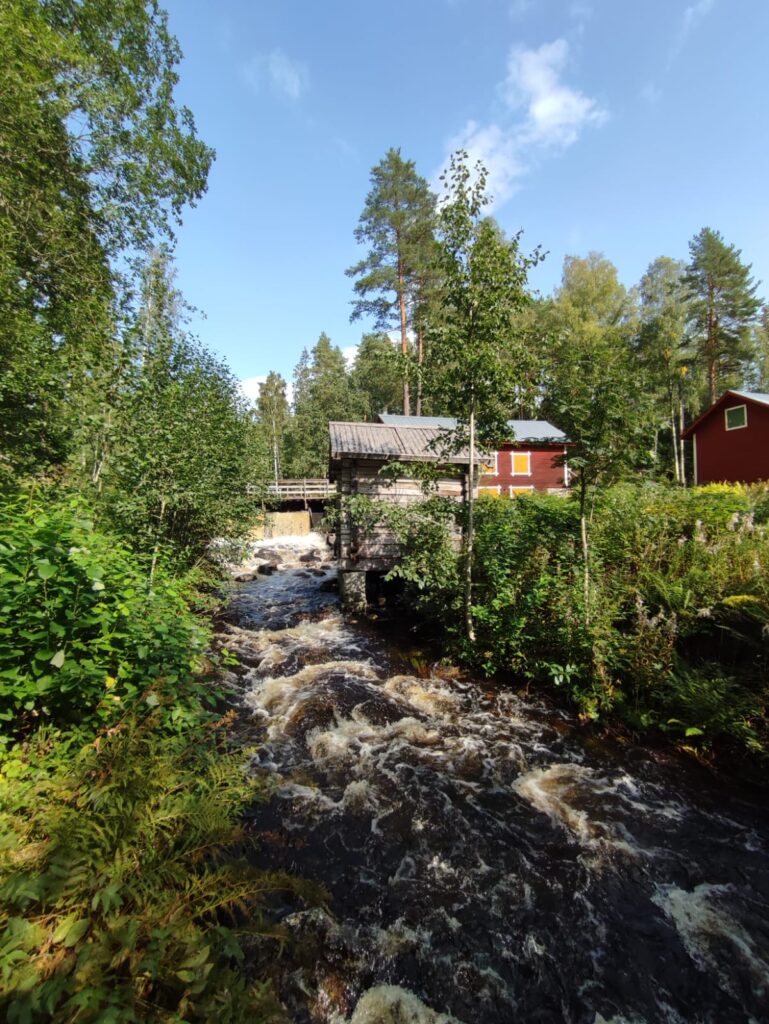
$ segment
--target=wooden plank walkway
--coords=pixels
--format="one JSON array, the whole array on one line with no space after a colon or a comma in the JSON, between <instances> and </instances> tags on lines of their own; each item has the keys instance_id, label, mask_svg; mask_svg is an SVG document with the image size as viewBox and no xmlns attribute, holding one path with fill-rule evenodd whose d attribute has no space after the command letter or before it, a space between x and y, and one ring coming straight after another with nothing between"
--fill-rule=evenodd
<instances>
[{"instance_id":1,"label":"wooden plank walkway","mask_svg":"<svg viewBox=\"0 0 769 1024\"><path fill-rule=\"evenodd\" d=\"M314 500L330 498L336 494L336 484L331 482L327 479L285 479L270 483L267 487L267 494L271 497L275 497L285 500ZM247 488L247 493L256 494L260 492L259 488L250 484Z\"/></svg>"}]
</instances>

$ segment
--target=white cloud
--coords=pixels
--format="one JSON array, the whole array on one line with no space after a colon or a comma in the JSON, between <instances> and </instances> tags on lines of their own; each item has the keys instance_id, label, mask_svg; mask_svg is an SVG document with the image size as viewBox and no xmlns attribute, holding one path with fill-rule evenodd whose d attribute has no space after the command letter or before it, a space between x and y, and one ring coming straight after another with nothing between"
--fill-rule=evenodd
<instances>
[{"instance_id":1,"label":"white cloud","mask_svg":"<svg viewBox=\"0 0 769 1024\"><path fill-rule=\"evenodd\" d=\"M256 54L242 69L242 75L249 86L257 93L261 92L266 83L273 94L297 101L309 88L309 71L303 63L291 58L278 47L267 53Z\"/></svg>"},{"instance_id":2,"label":"white cloud","mask_svg":"<svg viewBox=\"0 0 769 1024\"><path fill-rule=\"evenodd\" d=\"M527 121L521 133L525 140L548 146L568 147L575 142L583 128L591 124L601 124L608 114L595 101L579 91L563 84L559 79L568 59L568 43L562 38L534 50L513 49L508 62L508 75L503 88L510 106L514 108L524 106L527 110Z\"/></svg>"},{"instance_id":3,"label":"white cloud","mask_svg":"<svg viewBox=\"0 0 769 1024\"><path fill-rule=\"evenodd\" d=\"M697 0L687 6L683 12L682 19L671 48L670 61L674 60L683 48L690 36L713 9L717 0Z\"/></svg>"},{"instance_id":4,"label":"white cloud","mask_svg":"<svg viewBox=\"0 0 769 1024\"><path fill-rule=\"evenodd\" d=\"M258 399L260 387L266 380L266 375L259 375L240 380L240 388L244 396L250 401L255 403Z\"/></svg>"},{"instance_id":5,"label":"white cloud","mask_svg":"<svg viewBox=\"0 0 769 1024\"><path fill-rule=\"evenodd\" d=\"M358 351L358 345L345 346L342 350L341 350L346 362L348 370L353 367Z\"/></svg>"},{"instance_id":6,"label":"white cloud","mask_svg":"<svg viewBox=\"0 0 769 1024\"><path fill-rule=\"evenodd\" d=\"M448 153L462 147L468 151L471 164L480 159L489 173L488 184L496 206L504 202L520 187L520 180L547 150L565 149L575 143L585 128L602 124L608 115L596 100L562 82L562 76L568 63L569 49L566 39L558 39L534 49L513 48L508 59L507 76L498 89L505 108L505 116L490 124L469 121L447 144Z\"/></svg>"},{"instance_id":7,"label":"white cloud","mask_svg":"<svg viewBox=\"0 0 769 1024\"><path fill-rule=\"evenodd\" d=\"M514 134L509 135L497 124L481 125L474 121L469 121L459 133L449 140L447 147L449 154L463 148L468 154L470 168L480 161L487 170L489 190L493 196L495 205L500 205L508 200L520 187L518 179L525 174L526 168L519 158L518 153L519 147L518 140Z\"/></svg>"}]
</instances>

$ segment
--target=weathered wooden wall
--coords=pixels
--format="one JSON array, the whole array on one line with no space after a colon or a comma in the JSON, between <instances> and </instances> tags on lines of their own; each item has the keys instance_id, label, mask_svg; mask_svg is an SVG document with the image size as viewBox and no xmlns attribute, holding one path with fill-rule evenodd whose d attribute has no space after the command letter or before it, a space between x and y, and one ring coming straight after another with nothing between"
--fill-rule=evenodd
<instances>
[{"instance_id":1,"label":"weathered wooden wall","mask_svg":"<svg viewBox=\"0 0 769 1024\"><path fill-rule=\"evenodd\" d=\"M423 501L426 497L420 481L407 478L383 479L379 474L382 467L382 461L362 459L342 459L338 480L338 492L340 496L363 495L372 499L405 506ZM387 571L396 563L399 553L398 544L392 532L384 527L378 527L364 535L350 523L348 518L343 515L337 540L341 570ZM437 490L431 491L439 496L462 500L466 482L463 476L451 477L447 476L437 479Z\"/></svg>"}]
</instances>

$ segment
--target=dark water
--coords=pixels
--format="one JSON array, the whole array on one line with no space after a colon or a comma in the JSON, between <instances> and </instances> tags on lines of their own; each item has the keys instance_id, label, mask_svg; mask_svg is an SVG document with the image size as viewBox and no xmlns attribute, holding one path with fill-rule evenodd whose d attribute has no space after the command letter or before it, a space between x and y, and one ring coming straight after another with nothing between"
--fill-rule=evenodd
<instances>
[{"instance_id":1,"label":"dark water","mask_svg":"<svg viewBox=\"0 0 769 1024\"><path fill-rule=\"evenodd\" d=\"M425 679L410 674L400 653L369 629L343 623L334 595L320 589L334 572L293 568L242 587L231 604L228 643L250 666L243 682L243 726L260 748L260 760L282 776L277 796L253 818L264 860L325 884L333 897L328 910L291 913L283 923L301 941L277 965L279 990L294 1020L362 1024L437 1024L451 1018L470 1024L569 1022L574 1024L684 1022L769 1022L769 812L676 762L656 763L651 754L589 744L577 722L533 701L439 671Z\"/></svg>"}]
</instances>

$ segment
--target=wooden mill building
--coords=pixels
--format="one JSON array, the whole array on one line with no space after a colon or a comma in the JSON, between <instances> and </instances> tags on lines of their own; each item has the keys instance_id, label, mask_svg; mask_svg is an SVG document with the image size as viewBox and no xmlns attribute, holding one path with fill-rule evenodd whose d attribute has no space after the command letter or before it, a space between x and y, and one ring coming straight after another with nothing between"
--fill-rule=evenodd
<instances>
[{"instance_id":1,"label":"wooden mill building","mask_svg":"<svg viewBox=\"0 0 769 1024\"><path fill-rule=\"evenodd\" d=\"M507 497L534 491L562 492L570 486L568 459L569 443L564 433L547 421L514 419L508 421L510 439L502 443L497 450L483 456L483 465L477 492ZM419 425L447 430L455 430L456 420L445 417L421 417L382 413L379 418L383 423L402 426Z\"/></svg>"},{"instance_id":2,"label":"wooden mill building","mask_svg":"<svg viewBox=\"0 0 769 1024\"><path fill-rule=\"evenodd\" d=\"M425 496L415 468L420 464L433 463L437 469L432 491L440 496L462 500L469 483L469 451L449 454L441 451L441 443L447 432L435 425L352 422L331 422L329 426L330 444L330 481L335 482L340 496L364 495L374 499L403 504L421 501ZM336 541L340 573L340 588L343 604L348 608L365 607L366 572L390 570L397 556L397 545L391 533L382 527L362 534L343 516ZM403 466L403 472L395 475L380 473L385 466L394 463ZM414 466L413 475L407 469Z\"/></svg>"}]
</instances>

